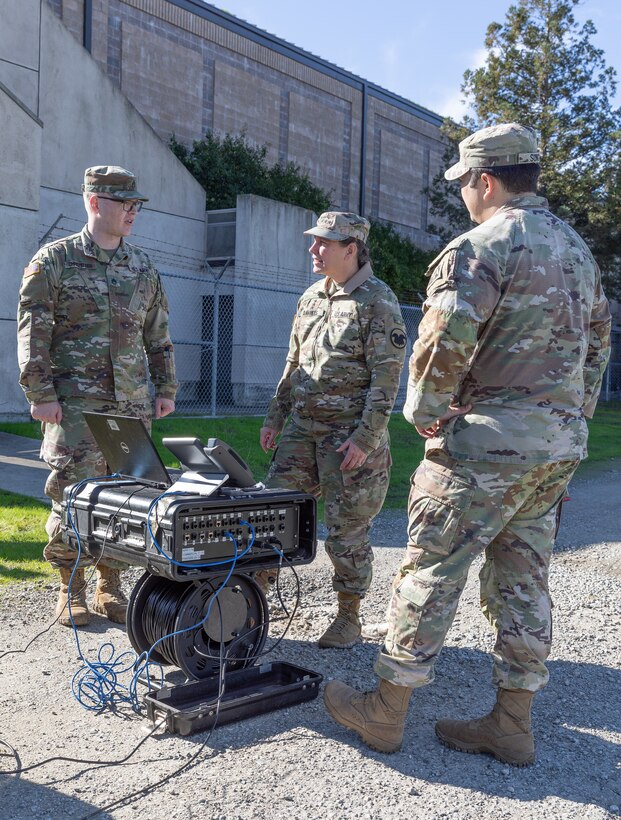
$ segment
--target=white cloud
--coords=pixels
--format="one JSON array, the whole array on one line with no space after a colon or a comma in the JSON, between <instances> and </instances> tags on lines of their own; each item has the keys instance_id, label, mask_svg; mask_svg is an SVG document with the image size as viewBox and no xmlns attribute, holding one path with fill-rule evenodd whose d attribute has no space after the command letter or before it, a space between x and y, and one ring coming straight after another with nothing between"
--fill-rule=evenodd
<instances>
[{"instance_id":1,"label":"white cloud","mask_svg":"<svg viewBox=\"0 0 621 820\"><path fill-rule=\"evenodd\" d=\"M470 113L469 108L463 102L463 96L460 90L448 95L439 102L434 105L433 110L438 111L441 115L449 117L459 122L466 114Z\"/></svg>"},{"instance_id":2,"label":"white cloud","mask_svg":"<svg viewBox=\"0 0 621 820\"><path fill-rule=\"evenodd\" d=\"M486 62L488 54L488 50L482 47L471 53L470 57L467 64L471 70L475 70L484 66Z\"/></svg>"}]
</instances>

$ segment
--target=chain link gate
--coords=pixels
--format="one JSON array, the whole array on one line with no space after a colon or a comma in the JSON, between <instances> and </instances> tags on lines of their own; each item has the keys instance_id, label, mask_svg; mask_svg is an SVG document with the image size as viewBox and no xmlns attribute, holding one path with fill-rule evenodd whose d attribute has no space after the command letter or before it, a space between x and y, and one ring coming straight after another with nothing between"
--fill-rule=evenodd
<instances>
[{"instance_id":1,"label":"chain link gate","mask_svg":"<svg viewBox=\"0 0 621 820\"><path fill-rule=\"evenodd\" d=\"M261 415L265 412L284 368L292 322L300 294L300 290L287 290L235 283L233 268L226 274L207 285L203 276L199 293L194 300L194 310L200 313L200 337L173 336L177 373L180 384L177 399L177 412L182 415L218 416ZM415 338L422 311L420 307L402 306L408 337L408 355ZM187 280L172 274L165 274L164 284L172 305L176 301L174 292ZM395 409L402 410L407 384L407 368L404 367ZM277 302L280 314L285 313L289 318L287 323L274 321L274 306Z\"/></svg>"}]
</instances>

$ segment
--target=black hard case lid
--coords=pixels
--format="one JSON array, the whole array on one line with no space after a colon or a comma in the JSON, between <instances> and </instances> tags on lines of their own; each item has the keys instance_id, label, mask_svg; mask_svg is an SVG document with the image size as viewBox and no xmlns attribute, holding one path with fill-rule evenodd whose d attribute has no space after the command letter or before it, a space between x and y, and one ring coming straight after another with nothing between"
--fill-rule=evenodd
<instances>
[{"instance_id":1,"label":"black hard case lid","mask_svg":"<svg viewBox=\"0 0 621 820\"><path fill-rule=\"evenodd\" d=\"M286 662L274 662L231 672L225 675L225 688L218 710L217 701L220 683L219 675L172 687L166 687L145 695L148 716L156 723L162 716L166 716L166 728L169 732L185 735L212 728L215 724L222 725L284 708L294 704L312 700L317 697L323 675Z\"/></svg>"}]
</instances>

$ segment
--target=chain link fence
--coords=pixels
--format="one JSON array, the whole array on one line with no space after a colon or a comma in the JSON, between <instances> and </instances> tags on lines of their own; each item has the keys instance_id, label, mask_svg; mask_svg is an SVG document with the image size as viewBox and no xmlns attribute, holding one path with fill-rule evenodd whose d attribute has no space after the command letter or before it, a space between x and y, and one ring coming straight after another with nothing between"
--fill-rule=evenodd
<instances>
[{"instance_id":1,"label":"chain link fence","mask_svg":"<svg viewBox=\"0 0 621 820\"><path fill-rule=\"evenodd\" d=\"M262 282L239 281L239 267L239 262L219 278L207 274L191 277L170 273L164 273L164 282L171 304L173 339L180 387L176 407L180 414L208 416L259 415L265 412L282 372L288 347L291 324L302 288L270 287ZM401 410L405 401L407 378L407 361L417 335L422 313L421 306L401 305L408 336L406 361L394 410ZM605 373L601 394L601 401L621 400L621 361L613 358ZM187 306L182 315L182 322L174 321L176 307L181 301ZM613 357L621 350L621 333L615 333Z\"/></svg>"},{"instance_id":2,"label":"chain link fence","mask_svg":"<svg viewBox=\"0 0 621 820\"><path fill-rule=\"evenodd\" d=\"M191 298L193 317L187 316L182 335L173 334L177 372L180 385L177 397L177 412L186 415L216 416L264 414L284 368L293 316L301 293L300 289L272 288L255 283L236 282L235 270L231 268L220 279L209 281L205 276ZM163 281L171 303L171 315L174 316L174 305L180 301L181 293L190 283L174 274L166 274ZM408 334L408 354L416 336L422 312L420 307L402 306ZM401 409L405 400L406 376L404 371L395 408Z\"/></svg>"},{"instance_id":3,"label":"chain link fence","mask_svg":"<svg viewBox=\"0 0 621 820\"><path fill-rule=\"evenodd\" d=\"M611 359L605 372L602 387L600 398L604 401L621 400L621 330L613 329L611 336L612 352Z\"/></svg>"},{"instance_id":4,"label":"chain link fence","mask_svg":"<svg viewBox=\"0 0 621 820\"><path fill-rule=\"evenodd\" d=\"M188 297L195 315L192 321L183 320L184 329L194 328L194 332L173 336L180 388L177 401L178 412L187 415L219 416L234 415L259 415L265 412L282 372L288 347L291 324L302 288L270 287L266 284L236 281L235 269L240 270L237 264L219 279L196 276L201 288ZM621 400L621 332L613 333L613 356L606 370L601 391L601 401ZM408 337L406 360L394 409L400 411L404 406L407 382L407 364L423 313L421 306L401 305ZM172 306L178 301L176 297L189 280L172 273L165 275L165 284Z\"/></svg>"}]
</instances>

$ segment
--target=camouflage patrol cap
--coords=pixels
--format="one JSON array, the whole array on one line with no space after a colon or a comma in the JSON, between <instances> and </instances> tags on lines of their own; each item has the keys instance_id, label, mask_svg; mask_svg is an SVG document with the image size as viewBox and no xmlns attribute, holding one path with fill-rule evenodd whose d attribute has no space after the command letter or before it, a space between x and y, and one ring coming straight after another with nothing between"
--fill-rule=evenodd
<instances>
[{"instance_id":1,"label":"camouflage patrol cap","mask_svg":"<svg viewBox=\"0 0 621 820\"><path fill-rule=\"evenodd\" d=\"M119 166L95 166L86 169L82 189L85 193L105 193L116 199L131 199L147 202L148 198L137 191L136 184L136 177L129 171Z\"/></svg>"},{"instance_id":2,"label":"camouflage patrol cap","mask_svg":"<svg viewBox=\"0 0 621 820\"><path fill-rule=\"evenodd\" d=\"M358 239L366 243L370 227L369 221L363 217L351 212L324 212L320 216L315 227L304 231L304 235L312 235L338 241L350 238Z\"/></svg>"},{"instance_id":3,"label":"camouflage patrol cap","mask_svg":"<svg viewBox=\"0 0 621 820\"><path fill-rule=\"evenodd\" d=\"M477 168L509 166L541 163L536 134L533 129L516 123L510 123L491 126L474 132L459 143L460 160L446 171L444 175L447 180L458 179L471 169Z\"/></svg>"}]
</instances>

